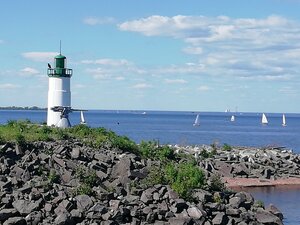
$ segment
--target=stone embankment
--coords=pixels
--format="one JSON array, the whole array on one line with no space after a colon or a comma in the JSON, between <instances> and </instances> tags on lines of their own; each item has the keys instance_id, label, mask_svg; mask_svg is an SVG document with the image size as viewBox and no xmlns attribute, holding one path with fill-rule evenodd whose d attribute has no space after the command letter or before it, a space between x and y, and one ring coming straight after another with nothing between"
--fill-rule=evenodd
<instances>
[{"instance_id":1,"label":"stone embankment","mask_svg":"<svg viewBox=\"0 0 300 225\"><path fill-rule=\"evenodd\" d=\"M283 216L275 206L264 207L253 199L251 195L245 192L210 192L201 189L193 191L193 202L183 200L167 185L157 185L143 189L129 186L133 181L137 183L146 177L151 166L160 162L142 159L138 156L118 149L103 148L99 149L93 149L75 141L58 141L56 142L36 142L24 149L9 143L0 146L0 224L6 225L17 224L55 224L59 225L68 224L92 225L125 224L164 224L181 225L188 224L211 225L244 225L248 224L257 225L270 224L281 225ZM298 175L297 163L299 158L287 153L272 152L272 159L270 154L262 155L259 160L254 163L250 161L257 152L250 155L245 150L225 152L212 159L199 160L199 164L205 169L208 175L216 171L225 176L238 177L251 177L255 176L267 178L278 177L281 170L282 176Z\"/></svg>"},{"instance_id":2,"label":"stone embankment","mask_svg":"<svg viewBox=\"0 0 300 225\"><path fill-rule=\"evenodd\" d=\"M227 187L243 187L266 186L291 185L300 185L300 155L294 153L290 150L283 148L277 148L271 147L267 148L241 147L230 147L230 149L225 150L220 147L214 150L212 146L188 146L184 147L174 146L177 152L183 152L194 155L201 160L199 160L199 166L207 172L208 176L215 173L220 174L223 179L226 183ZM210 157L204 158L200 156L203 151L210 153L214 151L216 152Z\"/></svg>"}]
</instances>

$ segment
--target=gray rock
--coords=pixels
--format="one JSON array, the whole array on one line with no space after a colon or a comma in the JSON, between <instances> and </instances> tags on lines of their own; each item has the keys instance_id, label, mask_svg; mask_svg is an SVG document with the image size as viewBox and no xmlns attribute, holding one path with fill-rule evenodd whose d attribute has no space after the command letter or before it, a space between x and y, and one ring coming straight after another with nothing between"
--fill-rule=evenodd
<instances>
[{"instance_id":1,"label":"gray rock","mask_svg":"<svg viewBox=\"0 0 300 225\"><path fill-rule=\"evenodd\" d=\"M212 194L210 192L200 189L195 189L192 195L197 201L204 202L212 201Z\"/></svg>"},{"instance_id":2,"label":"gray rock","mask_svg":"<svg viewBox=\"0 0 300 225\"><path fill-rule=\"evenodd\" d=\"M76 159L78 159L80 156L80 148L76 147L77 148L73 148L71 152L71 158Z\"/></svg>"},{"instance_id":3,"label":"gray rock","mask_svg":"<svg viewBox=\"0 0 300 225\"><path fill-rule=\"evenodd\" d=\"M93 202L91 198L87 195L79 195L75 197L77 204L77 209L81 210L82 211L86 211L91 207L93 206Z\"/></svg>"},{"instance_id":4,"label":"gray rock","mask_svg":"<svg viewBox=\"0 0 300 225\"><path fill-rule=\"evenodd\" d=\"M279 217L276 216L270 212L267 211L261 208L258 208L256 213L255 216L258 222L265 224L279 225L283 225L283 224Z\"/></svg>"},{"instance_id":5,"label":"gray rock","mask_svg":"<svg viewBox=\"0 0 300 225\"><path fill-rule=\"evenodd\" d=\"M189 218L179 218L173 217L168 220L169 224L174 225L186 225L190 224L191 219Z\"/></svg>"},{"instance_id":6,"label":"gray rock","mask_svg":"<svg viewBox=\"0 0 300 225\"><path fill-rule=\"evenodd\" d=\"M228 221L228 219L227 214L226 216L224 212L219 212L221 213L217 213L217 215L213 218L212 223L214 225L226 225Z\"/></svg>"},{"instance_id":7,"label":"gray rock","mask_svg":"<svg viewBox=\"0 0 300 225\"><path fill-rule=\"evenodd\" d=\"M282 220L283 220L283 215L281 211L275 206L272 204L270 204L265 210L273 214Z\"/></svg>"},{"instance_id":8,"label":"gray rock","mask_svg":"<svg viewBox=\"0 0 300 225\"><path fill-rule=\"evenodd\" d=\"M26 220L22 217L11 217L7 219L3 224L4 225L26 225Z\"/></svg>"},{"instance_id":9,"label":"gray rock","mask_svg":"<svg viewBox=\"0 0 300 225\"><path fill-rule=\"evenodd\" d=\"M240 207L241 203L242 203L246 200L240 197L234 197L229 199L229 203L231 207L236 209Z\"/></svg>"},{"instance_id":10,"label":"gray rock","mask_svg":"<svg viewBox=\"0 0 300 225\"><path fill-rule=\"evenodd\" d=\"M144 191L143 192L141 196L141 199L139 199L143 202L148 204L153 202L153 193L157 190L154 188L149 188Z\"/></svg>"},{"instance_id":11,"label":"gray rock","mask_svg":"<svg viewBox=\"0 0 300 225\"><path fill-rule=\"evenodd\" d=\"M42 220L42 214L43 213L39 212L36 211L31 213L25 217L26 223L32 225L36 225L40 224L40 223Z\"/></svg>"},{"instance_id":12,"label":"gray rock","mask_svg":"<svg viewBox=\"0 0 300 225\"><path fill-rule=\"evenodd\" d=\"M128 175L128 171L132 170L133 166L131 161L130 158L126 157L122 158L121 158L119 162L113 167L111 175L112 178L127 177Z\"/></svg>"},{"instance_id":13,"label":"gray rock","mask_svg":"<svg viewBox=\"0 0 300 225\"><path fill-rule=\"evenodd\" d=\"M55 218L54 223L56 225L70 225L75 224L71 217L70 213L66 212L60 214Z\"/></svg>"},{"instance_id":14,"label":"gray rock","mask_svg":"<svg viewBox=\"0 0 300 225\"><path fill-rule=\"evenodd\" d=\"M201 218L202 217L206 216L206 213L195 206L193 206L187 209L187 211L188 215L192 218L197 220Z\"/></svg>"},{"instance_id":15,"label":"gray rock","mask_svg":"<svg viewBox=\"0 0 300 225\"><path fill-rule=\"evenodd\" d=\"M26 200L24 200L20 199L22 200L17 200L12 203L13 207L22 215L27 215L32 212L34 211L38 211L40 208L40 204L41 206L42 199L38 199L40 200L34 202Z\"/></svg>"}]
</instances>

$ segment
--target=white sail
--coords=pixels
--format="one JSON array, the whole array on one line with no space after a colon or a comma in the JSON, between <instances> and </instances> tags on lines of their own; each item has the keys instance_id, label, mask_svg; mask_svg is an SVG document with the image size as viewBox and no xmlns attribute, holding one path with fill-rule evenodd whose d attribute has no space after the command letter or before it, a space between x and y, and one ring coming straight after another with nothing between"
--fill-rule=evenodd
<instances>
[{"instance_id":1,"label":"white sail","mask_svg":"<svg viewBox=\"0 0 300 225\"><path fill-rule=\"evenodd\" d=\"M266 116L263 112L262 117L261 123L264 124L268 124L268 121Z\"/></svg>"},{"instance_id":2,"label":"white sail","mask_svg":"<svg viewBox=\"0 0 300 225\"><path fill-rule=\"evenodd\" d=\"M80 113L80 123L82 124L86 124L86 123L83 112L82 110Z\"/></svg>"},{"instance_id":3,"label":"white sail","mask_svg":"<svg viewBox=\"0 0 300 225\"><path fill-rule=\"evenodd\" d=\"M230 121L233 122L235 121L235 117L236 116L232 115Z\"/></svg>"},{"instance_id":4,"label":"white sail","mask_svg":"<svg viewBox=\"0 0 300 225\"><path fill-rule=\"evenodd\" d=\"M193 126L199 126L200 124L199 119L199 115L198 113L194 122Z\"/></svg>"},{"instance_id":5,"label":"white sail","mask_svg":"<svg viewBox=\"0 0 300 225\"><path fill-rule=\"evenodd\" d=\"M286 121L285 114L283 114L282 117L282 126L286 126Z\"/></svg>"}]
</instances>

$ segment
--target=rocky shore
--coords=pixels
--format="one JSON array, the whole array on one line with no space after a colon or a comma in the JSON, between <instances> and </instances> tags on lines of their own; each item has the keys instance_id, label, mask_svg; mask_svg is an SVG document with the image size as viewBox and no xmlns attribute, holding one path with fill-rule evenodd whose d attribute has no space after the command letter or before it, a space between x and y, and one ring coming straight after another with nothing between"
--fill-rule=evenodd
<instances>
[{"instance_id":1,"label":"rocky shore","mask_svg":"<svg viewBox=\"0 0 300 225\"><path fill-rule=\"evenodd\" d=\"M284 148L268 147L264 148L246 147L230 147L230 149L225 149L222 147L214 148L211 146L202 145L204 146L174 146L177 152L183 152L187 154L191 154L200 159L199 166L205 170L208 176L215 173L220 174L227 187L233 188L240 187L272 186L287 185L300 185L300 155L294 153L290 150ZM215 155L205 158L200 155L204 151L210 153L215 151Z\"/></svg>"},{"instance_id":2,"label":"rocky shore","mask_svg":"<svg viewBox=\"0 0 300 225\"><path fill-rule=\"evenodd\" d=\"M168 185L158 184L144 189L131 184L141 182L148 174L151 167L161 162L148 159L144 159L132 153L116 148L105 147L96 149L83 145L80 141L69 141L34 142L22 148L14 143L7 143L0 146L0 224L8 225L15 224L81 224L105 225L112 224L168 224L181 225L188 224L211 225L282 224L283 215L275 206L271 205L265 208L261 202L255 201L251 195L245 192L194 190L190 201L182 199ZM238 148L227 151L220 149L214 149L209 146L197 147L175 147L177 152L184 152L195 155L196 162L204 171L208 178L218 173L225 178L253 178L275 180L279 178L298 177L300 157L289 152L276 149L267 149L263 150ZM210 157L201 157L204 148L207 153L217 151Z\"/></svg>"}]
</instances>

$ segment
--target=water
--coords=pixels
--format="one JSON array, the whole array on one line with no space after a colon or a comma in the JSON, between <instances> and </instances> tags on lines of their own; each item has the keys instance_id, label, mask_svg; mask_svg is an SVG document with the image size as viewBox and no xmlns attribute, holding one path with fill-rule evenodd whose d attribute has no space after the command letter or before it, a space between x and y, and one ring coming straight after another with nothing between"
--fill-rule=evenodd
<instances>
[{"instance_id":1,"label":"water","mask_svg":"<svg viewBox=\"0 0 300 225\"><path fill-rule=\"evenodd\" d=\"M299 199L300 187L259 187L255 188L245 188L244 190L252 194L255 199L258 200L262 200L265 204L266 208L271 203L280 209L284 216L284 220L283 221L285 225L296 225L300 224L300 215L299 211L300 205Z\"/></svg>"},{"instance_id":2,"label":"water","mask_svg":"<svg viewBox=\"0 0 300 225\"><path fill-rule=\"evenodd\" d=\"M178 144L185 145L210 144L217 141L221 146L225 143L235 146L255 146L259 147L272 145L273 146L284 146L292 150L297 153L300 153L300 114L286 114L287 127L282 127L282 114L270 113L266 113L269 123L266 127L261 125L261 113L234 113L236 120L235 122L230 122L230 118L233 113L210 113L206 112L200 113L200 126L192 126L196 117L197 113L189 112L170 112L148 111L146 114L141 111L107 111L91 110L84 113L89 126L94 127L104 127L114 131L120 135L125 135L132 139L138 143L142 140L155 140L165 144ZM252 188L248 190L254 195L256 199L263 200L266 204L273 203L283 212L285 217L284 224L295 225L300 223L300 216L298 210L300 206L300 188L292 188L283 187L279 188ZM4 124L9 120L29 119L34 122L46 122L46 111L20 111L0 110L0 124ZM72 124L78 124L80 119L80 112L73 112L70 116L70 120Z\"/></svg>"}]
</instances>

